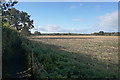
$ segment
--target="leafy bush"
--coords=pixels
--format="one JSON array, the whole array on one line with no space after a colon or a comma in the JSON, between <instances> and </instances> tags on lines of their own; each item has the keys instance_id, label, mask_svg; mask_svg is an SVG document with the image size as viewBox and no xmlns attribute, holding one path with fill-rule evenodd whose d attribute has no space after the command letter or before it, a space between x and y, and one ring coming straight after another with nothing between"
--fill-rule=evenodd
<instances>
[{"instance_id":1,"label":"leafy bush","mask_svg":"<svg viewBox=\"0 0 120 80\"><path fill-rule=\"evenodd\" d=\"M22 44L22 41L17 31L12 28L11 28L7 26L3 26L2 31L3 31L2 36L3 34L2 39L2 56L3 64L2 62L3 70L3 78L5 77L9 77L5 75L8 74L15 73L15 71L13 70L18 69L19 69L20 66L21 69L27 67L28 63L27 56L27 54L25 50L21 44Z\"/></svg>"},{"instance_id":2,"label":"leafy bush","mask_svg":"<svg viewBox=\"0 0 120 80\"><path fill-rule=\"evenodd\" d=\"M86 65L86 62L80 62L73 58L71 55L78 56L80 57L78 58L81 58L80 55L73 53L69 53L71 52L63 51L55 48L57 47L53 45L44 44L39 42L40 43L35 42L31 42L31 43L32 44L28 45L30 50L33 50L34 56L34 57L38 59L39 62L43 68L44 72L45 70L44 74L42 70L40 71L38 67L38 71L40 72L36 74L40 77L38 78L49 78L47 77L52 78L85 78L83 77L92 78L105 78L103 77L113 78L113 77L117 78L117 74L113 73L109 73L106 71L104 71L100 69L95 68L95 69L92 68ZM91 62L90 59L89 61ZM100 70L102 71L97 71ZM90 68L87 68L88 67ZM41 75L43 76L40 76Z\"/></svg>"},{"instance_id":3,"label":"leafy bush","mask_svg":"<svg viewBox=\"0 0 120 80\"><path fill-rule=\"evenodd\" d=\"M34 35L41 35L41 33L37 31L36 32L35 30Z\"/></svg>"}]
</instances>

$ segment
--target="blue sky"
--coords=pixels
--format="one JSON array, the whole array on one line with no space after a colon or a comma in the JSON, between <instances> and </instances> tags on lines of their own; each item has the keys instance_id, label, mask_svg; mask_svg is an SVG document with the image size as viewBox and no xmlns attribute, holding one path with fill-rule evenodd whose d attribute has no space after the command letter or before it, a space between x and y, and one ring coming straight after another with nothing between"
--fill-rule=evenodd
<instances>
[{"instance_id":1,"label":"blue sky","mask_svg":"<svg viewBox=\"0 0 120 80\"><path fill-rule=\"evenodd\" d=\"M15 8L20 9L18 10L24 11L31 15L31 19L35 20L34 21L34 24L35 28L31 30L32 32L37 31L39 31L43 33L57 33L55 32L64 33L70 32L73 33L90 33L97 32L101 30L109 32L113 32L118 30L117 22L118 16L117 18L118 3L116 2L18 2L20 3L16 4Z\"/></svg>"}]
</instances>

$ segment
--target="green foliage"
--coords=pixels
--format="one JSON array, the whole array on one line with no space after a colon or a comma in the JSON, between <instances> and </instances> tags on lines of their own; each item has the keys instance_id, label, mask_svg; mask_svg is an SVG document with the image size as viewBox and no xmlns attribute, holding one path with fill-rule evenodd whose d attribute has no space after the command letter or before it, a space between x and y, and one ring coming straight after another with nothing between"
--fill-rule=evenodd
<instances>
[{"instance_id":1,"label":"green foliage","mask_svg":"<svg viewBox=\"0 0 120 80\"><path fill-rule=\"evenodd\" d=\"M33 24L33 20L30 20L30 15L28 15L28 13L21 11L18 10L14 8L12 8L12 7L19 2L15 1L9 0L10 1L2 0L4 1L0 1L1 5L0 3L0 9L2 13L2 19L4 28L5 27L12 27L17 30L17 31L22 33L22 35L28 35L26 36L30 35L30 33L29 29L33 28L34 27Z\"/></svg>"},{"instance_id":2,"label":"green foliage","mask_svg":"<svg viewBox=\"0 0 120 80\"><path fill-rule=\"evenodd\" d=\"M27 57L28 57L27 53L24 48L23 48L21 39L17 31L16 30L11 28L4 25L2 29L3 31L2 36L3 34L2 39L2 56L3 64L2 62L3 70L3 78L7 77L9 77L5 75L8 74L15 73L15 71L13 70L17 69L24 68L28 67L28 61ZM19 66L14 66L17 65ZM21 66L23 67L20 67Z\"/></svg>"},{"instance_id":3,"label":"green foliage","mask_svg":"<svg viewBox=\"0 0 120 80\"><path fill-rule=\"evenodd\" d=\"M3 9L2 14L3 12L2 16L2 20L4 24L3 25L3 26L8 27L12 27L18 31L19 32L21 32L21 34L26 36L30 35L30 33L29 29L32 29L34 27L33 24L33 20L30 19L30 15L28 15L28 13L21 11L20 11L16 9L11 7L14 6L17 2L16 1L12 1L10 2L3 2L1 5L2 9L3 7L2 11Z\"/></svg>"},{"instance_id":4,"label":"green foliage","mask_svg":"<svg viewBox=\"0 0 120 80\"><path fill-rule=\"evenodd\" d=\"M14 8L11 8L3 12L3 21L9 23L10 27L14 27L17 31L22 31L22 30L26 29L27 31L29 31L29 29L33 28L34 26L33 26L33 20L30 20L30 15L28 15L28 13L22 11L20 11ZM27 28L27 29L26 28Z\"/></svg>"},{"instance_id":5,"label":"green foliage","mask_svg":"<svg viewBox=\"0 0 120 80\"><path fill-rule=\"evenodd\" d=\"M98 31L100 32L96 32L91 35L96 35L109 36L119 36L119 32L110 32Z\"/></svg>"},{"instance_id":6,"label":"green foliage","mask_svg":"<svg viewBox=\"0 0 120 80\"><path fill-rule=\"evenodd\" d=\"M32 42L31 40L31 44L25 45L23 46L25 46L27 50L31 51L32 50L34 54L35 58L37 58L40 64L42 65L43 69L46 72L42 72L44 71L38 69L39 72L36 74L40 77L38 78L49 78L47 77L52 78L105 78L103 77L110 78L114 78L112 77L116 78L118 77L116 73L115 72L111 72L106 70L106 71L101 68L103 67L97 67L93 69L92 67L87 65L88 62L94 62L90 59L87 59L85 56L74 53L72 53L65 51L60 50L53 45L51 45L40 43L39 44L36 42ZM84 61L79 62L79 60L75 59L78 57L81 61L82 60ZM100 65L104 63L102 63L97 64ZM74 56L74 57L72 56L73 54ZM75 56L76 58L74 58Z\"/></svg>"},{"instance_id":7,"label":"green foliage","mask_svg":"<svg viewBox=\"0 0 120 80\"><path fill-rule=\"evenodd\" d=\"M100 31L99 34L100 35L104 35L104 31Z\"/></svg>"},{"instance_id":8,"label":"green foliage","mask_svg":"<svg viewBox=\"0 0 120 80\"><path fill-rule=\"evenodd\" d=\"M9 23L5 22L3 22L3 26L5 27L9 27L10 26Z\"/></svg>"},{"instance_id":9,"label":"green foliage","mask_svg":"<svg viewBox=\"0 0 120 80\"><path fill-rule=\"evenodd\" d=\"M41 35L41 33L37 31L36 32L35 30L34 35Z\"/></svg>"},{"instance_id":10,"label":"green foliage","mask_svg":"<svg viewBox=\"0 0 120 80\"><path fill-rule=\"evenodd\" d=\"M26 43L24 44L28 43L21 37L20 36L18 32L20 29L21 31L21 27L25 27L29 28L27 30L31 28L32 26L33 28L32 22L33 24L33 20L28 19L31 17L27 14L28 13L22 12L20 14L20 11L15 9L16 8L10 8L13 6L18 2L10 0L10 2L6 2L5 0L2 2L0 0L0 8L1 6L0 10L2 10L3 14L0 18L1 19L2 17L3 22L2 27L2 62L3 60L2 65L2 71L3 69L2 76L3 80L4 78L13 77L14 74L14 78L17 72L23 71L28 68L28 63L29 65L28 58L28 54L30 53L27 53L22 45L22 43ZM22 24L22 20L20 20L22 15L22 13L25 13L24 17L25 16L27 16L27 18L25 17L26 18L23 23L23 26L20 25L21 22ZM27 23L28 23L28 25L24 24Z\"/></svg>"},{"instance_id":11,"label":"green foliage","mask_svg":"<svg viewBox=\"0 0 120 80\"><path fill-rule=\"evenodd\" d=\"M21 31L20 34L23 36L30 36L31 34L31 33L28 28L24 27Z\"/></svg>"},{"instance_id":12,"label":"green foliage","mask_svg":"<svg viewBox=\"0 0 120 80\"><path fill-rule=\"evenodd\" d=\"M90 34L86 34L76 33L43 33L40 35L61 35L59 36L63 35L65 35L72 36L70 35L77 36L89 36L93 35L98 36L120 36L120 32L110 32L98 31L100 32L95 32Z\"/></svg>"},{"instance_id":13,"label":"green foliage","mask_svg":"<svg viewBox=\"0 0 120 80\"><path fill-rule=\"evenodd\" d=\"M4 49L8 49L13 45L17 43L16 41L18 41L19 44L20 41L18 37L18 33L14 30L10 29L9 27L5 27L3 26L2 30L3 28L3 36L4 34L3 39L3 51L4 53Z\"/></svg>"},{"instance_id":14,"label":"green foliage","mask_svg":"<svg viewBox=\"0 0 120 80\"><path fill-rule=\"evenodd\" d=\"M16 0L12 1L14 0L7 0L9 1L3 0L1 2L0 0L1 7L2 5L2 10L6 10L12 7L16 4L18 3Z\"/></svg>"}]
</instances>

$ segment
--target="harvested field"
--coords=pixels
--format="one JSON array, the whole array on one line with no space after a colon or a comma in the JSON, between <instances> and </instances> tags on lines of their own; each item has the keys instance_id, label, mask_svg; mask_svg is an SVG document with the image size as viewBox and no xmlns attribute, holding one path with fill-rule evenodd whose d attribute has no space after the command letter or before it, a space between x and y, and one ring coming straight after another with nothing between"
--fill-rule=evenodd
<instances>
[{"instance_id":1,"label":"harvested field","mask_svg":"<svg viewBox=\"0 0 120 80\"><path fill-rule=\"evenodd\" d=\"M116 36L31 36L29 39L38 43L42 45L41 48L42 50L42 48L47 51L43 51L45 52L53 55L53 53L59 55L59 54L61 55L63 54L68 56L63 57L65 58L74 59L74 61L78 62L78 64L82 65L84 67L83 70L88 74L84 77L112 77L116 75L117 75L118 67L118 37ZM81 70L82 68L83 67L78 66L77 68ZM89 73L87 72L90 72L94 75L92 75ZM76 65L76 63L72 63L74 64L75 67ZM74 75L78 77L78 75L76 74ZM58 68L59 67L53 64L55 66ZM64 66L65 66L65 64L61 64ZM62 61L57 61L60 62ZM65 63L64 60L63 62ZM100 74L103 73L105 74ZM45 43L45 47L44 45ZM60 75L62 75L61 73ZM67 65L67 62L66 63ZM58 73L59 75L59 72ZM93 72L95 73L92 73Z\"/></svg>"}]
</instances>

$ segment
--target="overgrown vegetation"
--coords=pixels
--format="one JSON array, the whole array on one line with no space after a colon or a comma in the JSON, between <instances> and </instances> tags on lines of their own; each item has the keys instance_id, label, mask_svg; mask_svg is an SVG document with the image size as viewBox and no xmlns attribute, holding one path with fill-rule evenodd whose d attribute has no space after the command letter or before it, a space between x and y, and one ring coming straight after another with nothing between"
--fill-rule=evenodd
<instances>
[{"instance_id":1,"label":"overgrown vegetation","mask_svg":"<svg viewBox=\"0 0 120 80\"><path fill-rule=\"evenodd\" d=\"M41 40L33 39L35 41L32 41L30 45L23 45L30 49L31 50L33 50L34 55L37 59L39 62L41 66L37 70L37 77L40 78L75 78L112 78L118 78L117 67L117 63L114 62L113 58L114 58L118 55L115 55L114 51L112 52L111 53L115 56L109 56L111 55L106 56L106 54L101 54L104 52L101 52L99 53L95 48L96 54L95 56L91 53L95 51L91 51L92 48L88 47L87 46L91 46L93 44L97 44L96 47L99 47L103 44L97 43L90 43L88 45L86 41L90 42L88 40L84 40L84 44L82 40L81 40L83 44L82 45L86 46L86 49L87 53L81 51L81 53L80 54L77 50L76 52L77 45L78 46L76 43L79 42L80 41L76 40L72 42L70 42L71 40L68 41L67 39L62 40L56 39L45 39ZM110 57L111 59L111 61L104 59L106 60L99 59L100 55L102 56ZM104 42L103 46L109 46L109 43L108 45ZM72 52L66 47L71 48L72 47ZM71 46L68 44L69 42L71 43ZM112 47L112 43L110 46ZM114 42L113 45L115 45ZM73 50L74 48L75 48L75 50ZM117 43L116 46L117 48ZM87 49L90 48L89 50ZM103 50L105 49L100 49ZM76 46L74 45L76 44ZM103 51L105 52L107 51ZM65 42L66 41L68 42Z\"/></svg>"},{"instance_id":2,"label":"overgrown vegetation","mask_svg":"<svg viewBox=\"0 0 120 80\"><path fill-rule=\"evenodd\" d=\"M78 36L76 35L80 36L82 35L83 36L120 36L120 33L118 32L110 32L98 31L100 32L96 32L89 34L76 33L43 33L40 35L71 35Z\"/></svg>"},{"instance_id":3,"label":"overgrown vegetation","mask_svg":"<svg viewBox=\"0 0 120 80\"><path fill-rule=\"evenodd\" d=\"M41 35L41 33L37 31L36 32L35 30L34 35Z\"/></svg>"},{"instance_id":4,"label":"overgrown vegetation","mask_svg":"<svg viewBox=\"0 0 120 80\"><path fill-rule=\"evenodd\" d=\"M29 31L30 28L33 28L33 20L30 20L30 15L29 15L25 12L17 10L14 8L11 7L14 6L17 2L15 1L11 2L13 1L7 2L5 1L1 2L0 0L0 10L2 10L2 17L1 15L2 21L2 62L3 60L2 65L2 76L3 80L7 78L13 78L20 77L19 75L18 77L18 72L20 72L24 71L28 68L29 64L28 57L29 53L27 53L27 52L22 45L23 43L27 43L26 38L23 37L23 33L25 37L27 35L28 36L30 32Z\"/></svg>"},{"instance_id":5,"label":"overgrown vegetation","mask_svg":"<svg viewBox=\"0 0 120 80\"><path fill-rule=\"evenodd\" d=\"M17 71L23 70L28 67L27 53L26 52L22 45L23 42L21 40L19 36L19 35L16 30L8 28L9 27L3 27L3 35L2 40L3 38L2 44L3 42L2 49L3 53L2 51L2 56L3 64L2 62L3 70L3 78L5 78L9 77L14 74L18 72Z\"/></svg>"},{"instance_id":6,"label":"overgrown vegetation","mask_svg":"<svg viewBox=\"0 0 120 80\"><path fill-rule=\"evenodd\" d=\"M17 3L16 2L12 2L9 4L5 3L5 5L3 2L3 11L4 15L2 16L3 18L3 38L2 36L3 42L2 50L3 52L3 57L2 55L3 62L2 67L3 65L3 78L10 77L10 78L15 76L18 77L18 75L14 75L18 72L19 72L23 71L27 69L31 63L29 62L31 59L31 53L33 54L34 66L35 72L34 73L35 77L39 79L40 78L44 79L45 78L119 78L118 74L117 73L117 66L116 59L112 57L116 57L116 43L110 43L110 41L106 40L102 40L100 41L105 43L101 44L100 43L100 42L95 43L91 41L92 42L88 43L85 41L76 41L69 42L70 40L69 41L64 39L63 41L57 39L52 41L48 39L39 42L31 40L29 42L29 38L24 37L22 36L30 35L29 29L33 28L33 20L30 20L30 15L29 15L25 12L14 9L16 8L12 8L10 7ZM78 35L76 34L69 33L67 34L52 34L55 35ZM94 35L104 35L107 33L101 32L93 34ZM93 57L93 55L88 55L90 54L97 53L95 52L99 53L99 54L94 55L98 57ZM106 51L111 52L109 56L107 52L103 54L102 52ZM36 31L35 35L40 35L41 33ZM113 52L105 48L105 47L113 49ZM111 58L112 59L105 59L106 55ZM80 49L79 50L73 49L79 47ZM104 50L100 52L97 52L100 50L99 49ZM85 49L81 48L82 47L84 47L85 45ZM79 44L83 46L80 47ZM81 50L79 54L78 51ZM103 55L102 57L98 55ZM104 42L104 41L108 41L109 42ZM86 45L86 44L90 44L91 45ZM117 33L115 33L116 37ZM88 34L84 34L82 35L86 35ZM58 42L62 41L61 43ZM80 35L82 34L77 34ZM95 46L97 47L92 47ZM104 61L99 61L102 60Z\"/></svg>"}]
</instances>

